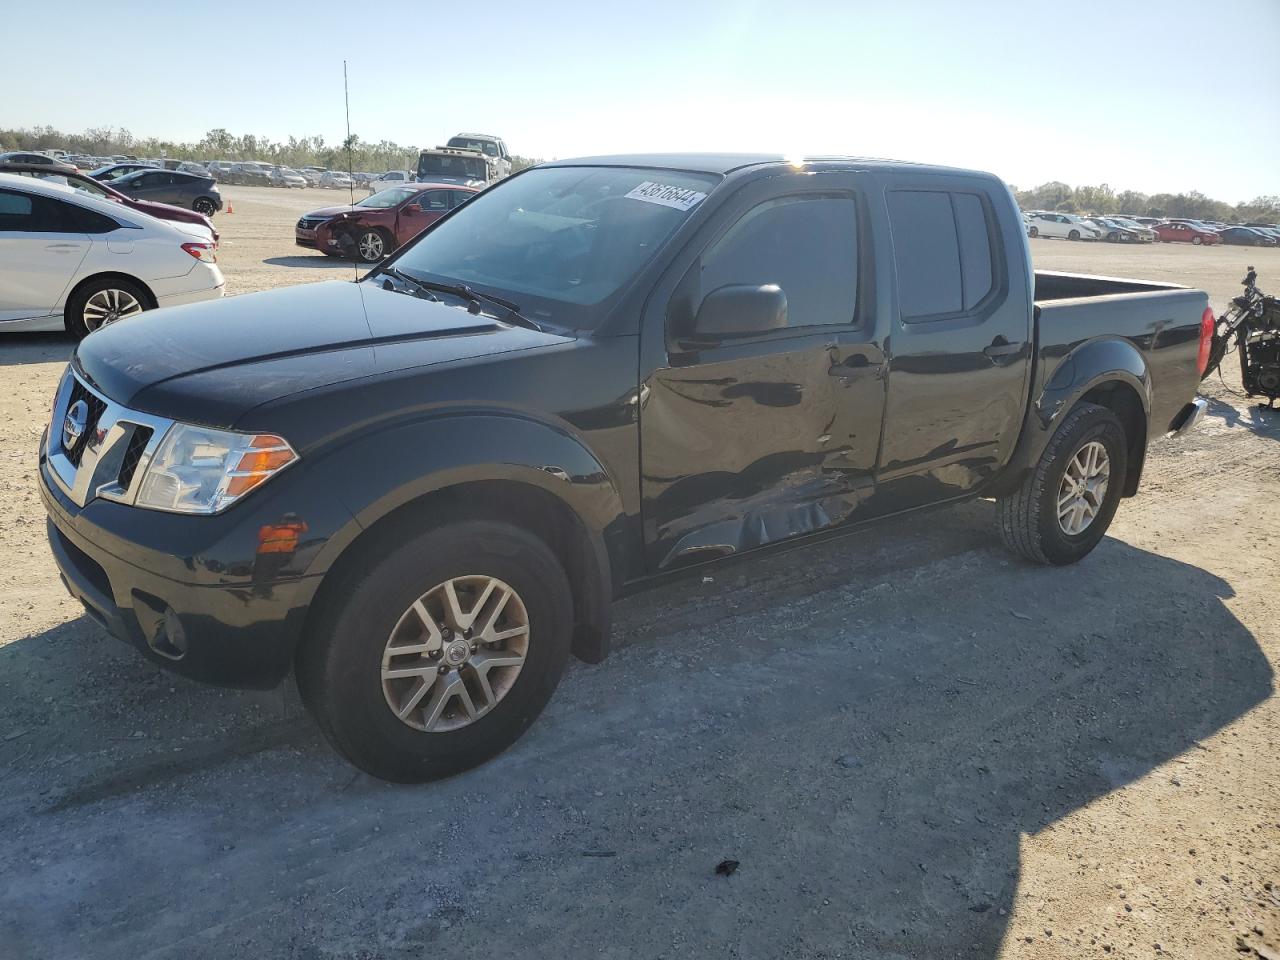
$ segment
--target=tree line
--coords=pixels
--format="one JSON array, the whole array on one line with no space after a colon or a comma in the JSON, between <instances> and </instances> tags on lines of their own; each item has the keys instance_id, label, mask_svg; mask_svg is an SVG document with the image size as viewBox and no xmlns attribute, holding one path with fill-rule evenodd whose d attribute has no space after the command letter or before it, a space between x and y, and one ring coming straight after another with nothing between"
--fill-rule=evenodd
<instances>
[{"instance_id":1,"label":"tree line","mask_svg":"<svg viewBox=\"0 0 1280 960\"><path fill-rule=\"evenodd\" d=\"M50 126L37 126L32 128L0 129L0 151L62 149L70 153L94 156L129 155L145 158L171 158L196 161L221 160L255 160L289 167L318 166L334 169L347 169L373 172L415 168L420 148L412 145L401 145L385 139L375 143L363 141L355 134L340 142L328 144L323 136L290 137L284 142L249 134L235 135L224 128L212 129L197 143L175 141L152 137L138 138L125 128L95 127L78 134L63 133ZM512 156L513 172L541 161L535 159Z\"/></svg>"},{"instance_id":2,"label":"tree line","mask_svg":"<svg viewBox=\"0 0 1280 960\"><path fill-rule=\"evenodd\" d=\"M1200 192L1147 194L1130 190L1117 191L1107 184L1073 187L1060 181L1052 181L1028 190L1013 189L1019 206L1025 210L1051 210L1064 213L1095 215L1125 214L1163 218L1170 217L1229 222L1261 221L1266 222L1280 222L1280 195L1260 196L1250 201L1233 205L1211 198Z\"/></svg>"},{"instance_id":3,"label":"tree line","mask_svg":"<svg viewBox=\"0 0 1280 960\"><path fill-rule=\"evenodd\" d=\"M96 127L79 134L67 134L46 125L31 128L0 129L0 151L61 149L95 156L118 155L189 160L258 160L286 166L318 166L375 172L415 168L420 147L401 145L384 139L375 143L364 141L355 134L343 141L329 145L323 136L291 137L282 142L249 134L235 135L224 128L211 129L198 143L136 137L125 128ZM1013 189L1021 208L1096 215L1124 214L1226 221L1280 221L1280 195L1263 196L1233 206L1195 191L1176 194L1147 194L1131 190L1116 191L1109 184L1076 186L1053 180L1028 190ZM513 172L541 161L535 159L512 156Z\"/></svg>"}]
</instances>

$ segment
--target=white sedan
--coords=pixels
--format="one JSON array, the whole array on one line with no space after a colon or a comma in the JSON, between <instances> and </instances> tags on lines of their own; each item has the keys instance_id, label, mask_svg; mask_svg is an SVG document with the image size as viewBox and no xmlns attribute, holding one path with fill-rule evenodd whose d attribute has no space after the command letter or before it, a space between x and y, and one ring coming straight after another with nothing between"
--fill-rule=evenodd
<instances>
[{"instance_id":1,"label":"white sedan","mask_svg":"<svg viewBox=\"0 0 1280 960\"><path fill-rule=\"evenodd\" d=\"M1051 212L1031 213L1028 218L1028 236L1033 237L1052 237L1073 240L1097 240L1101 235L1101 231L1073 215Z\"/></svg>"},{"instance_id":2,"label":"white sedan","mask_svg":"<svg viewBox=\"0 0 1280 960\"><path fill-rule=\"evenodd\" d=\"M208 232L193 224L188 229L51 182L0 173L0 331L67 331L80 338L104 325L148 309L221 297L225 286Z\"/></svg>"}]
</instances>

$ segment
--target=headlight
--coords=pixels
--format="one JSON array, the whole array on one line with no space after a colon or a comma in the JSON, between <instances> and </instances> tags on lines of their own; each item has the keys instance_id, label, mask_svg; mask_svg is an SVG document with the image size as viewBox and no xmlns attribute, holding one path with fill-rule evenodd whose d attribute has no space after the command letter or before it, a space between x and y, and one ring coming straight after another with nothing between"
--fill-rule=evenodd
<instances>
[{"instance_id":1,"label":"headlight","mask_svg":"<svg viewBox=\"0 0 1280 960\"><path fill-rule=\"evenodd\" d=\"M176 424L170 428L147 467L135 502L137 506L180 513L213 514L221 511L297 460L299 456L281 436L267 434L245 434L186 424Z\"/></svg>"}]
</instances>

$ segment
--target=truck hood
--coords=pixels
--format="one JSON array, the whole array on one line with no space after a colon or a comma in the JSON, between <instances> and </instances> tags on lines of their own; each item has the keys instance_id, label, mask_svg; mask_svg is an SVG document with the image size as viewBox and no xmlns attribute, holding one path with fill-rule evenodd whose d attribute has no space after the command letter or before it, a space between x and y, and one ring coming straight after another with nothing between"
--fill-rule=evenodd
<instances>
[{"instance_id":1,"label":"truck hood","mask_svg":"<svg viewBox=\"0 0 1280 960\"><path fill-rule=\"evenodd\" d=\"M232 427L253 408L300 392L401 370L567 343L573 338L505 325L489 317L472 315L463 308L384 290L374 283L328 281L152 311L107 326L83 340L72 360L78 371L104 395L135 410L211 426Z\"/></svg>"}]
</instances>

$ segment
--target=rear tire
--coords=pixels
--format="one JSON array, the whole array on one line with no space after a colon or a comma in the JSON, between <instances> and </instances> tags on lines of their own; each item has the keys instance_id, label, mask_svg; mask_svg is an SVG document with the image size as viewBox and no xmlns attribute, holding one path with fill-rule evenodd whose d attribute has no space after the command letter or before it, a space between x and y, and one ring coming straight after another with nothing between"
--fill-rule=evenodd
<instances>
[{"instance_id":1,"label":"rear tire","mask_svg":"<svg viewBox=\"0 0 1280 960\"><path fill-rule=\"evenodd\" d=\"M370 564L361 564L332 586L313 619L315 630L297 656L296 675L302 699L335 749L357 767L380 779L406 783L423 782L463 771L502 752L526 731L552 696L569 655L574 621L569 581L555 556L539 538L511 524L475 520L453 523L427 531ZM494 579L514 594L525 622L523 661L516 673L483 674L495 681L477 692L471 660L453 668L449 644L437 651L386 654L394 640L394 650L431 639L429 634L404 636L405 625L416 632L422 622L413 619L419 606L443 622L449 613L432 599L443 584ZM472 693L464 702L458 695L433 713L433 697L455 677L466 677ZM425 677L387 679L388 662L399 671L425 669ZM417 682L429 688L405 715L391 705L394 700L402 710L412 699ZM486 648L483 631L476 632L480 650L470 655L477 662L499 648ZM485 602L469 599L463 584L457 605L478 611ZM484 690L495 694L505 684L486 710ZM440 630L455 647L462 631L447 634Z\"/></svg>"},{"instance_id":2,"label":"rear tire","mask_svg":"<svg viewBox=\"0 0 1280 960\"><path fill-rule=\"evenodd\" d=\"M64 327L78 340L101 327L120 319L140 313L150 308L151 302L146 292L137 284L118 278L101 278L84 284L73 292L64 306Z\"/></svg>"},{"instance_id":3,"label":"rear tire","mask_svg":"<svg viewBox=\"0 0 1280 960\"><path fill-rule=\"evenodd\" d=\"M1028 234L1030 238L1034 238L1038 237L1038 228L1034 226L1029 228Z\"/></svg>"},{"instance_id":4,"label":"rear tire","mask_svg":"<svg viewBox=\"0 0 1280 960\"><path fill-rule=\"evenodd\" d=\"M193 210L206 216L212 217L216 211L216 207L214 203L211 199L204 197L200 197L195 200L193 204Z\"/></svg>"},{"instance_id":5,"label":"rear tire","mask_svg":"<svg viewBox=\"0 0 1280 960\"><path fill-rule=\"evenodd\" d=\"M1017 491L1002 498L998 505L1000 532L1007 547L1032 562L1053 565L1073 564L1088 554L1101 541L1116 511L1126 482L1128 442L1122 423L1112 411L1096 404L1080 403L1067 416L1048 443L1039 460ZM1087 464L1091 452L1101 464L1100 448L1105 451L1105 487L1098 492L1095 476L1080 484L1067 473L1078 474L1080 465ZM1082 529L1074 527L1089 508L1094 511ZM1073 513L1073 504L1084 504L1079 513ZM1081 488L1081 495L1071 497L1072 488ZM1085 488L1093 481L1093 494Z\"/></svg>"}]
</instances>

